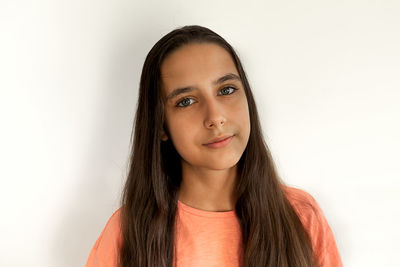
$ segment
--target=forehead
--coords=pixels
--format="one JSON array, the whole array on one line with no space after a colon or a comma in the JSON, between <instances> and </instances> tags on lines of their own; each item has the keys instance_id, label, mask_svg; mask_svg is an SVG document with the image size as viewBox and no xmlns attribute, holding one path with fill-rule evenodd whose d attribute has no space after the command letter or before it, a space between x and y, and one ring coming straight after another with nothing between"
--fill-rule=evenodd
<instances>
[{"instance_id":1,"label":"forehead","mask_svg":"<svg viewBox=\"0 0 400 267\"><path fill-rule=\"evenodd\" d=\"M172 53L165 58L161 66L161 79L163 86L163 94L165 94L177 87L192 85L196 85L200 83L210 83L216 79L227 73L231 73L238 74L236 67L230 54L223 48L217 44L209 43L203 43L199 44L191 44L185 45Z\"/></svg>"}]
</instances>

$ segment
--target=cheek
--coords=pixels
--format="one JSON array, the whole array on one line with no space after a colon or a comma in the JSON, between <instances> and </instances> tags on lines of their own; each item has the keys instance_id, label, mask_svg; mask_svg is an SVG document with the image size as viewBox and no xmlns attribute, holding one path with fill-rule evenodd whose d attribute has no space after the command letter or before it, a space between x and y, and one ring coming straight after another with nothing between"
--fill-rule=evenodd
<instances>
[{"instance_id":1,"label":"cheek","mask_svg":"<svg viewBox=\"0 0 400 267\"><path fill-rule=\"evenodd\" d=\"M197 120L192 116L173 116L175 117L168 122L168 127L170 135L171 140L177 150L181 150L186 148L192 144L196 141L196 129L198 129L195 124Z\"/></svg>"},{"instance_id":2,"label":"cheek","mask_svg":"<svg viewBox=\"0 0 400 267\"><path fill-rule=\"evenodd\" d=\"M250 127L250 122L248 106L246 98L236 105L236 106L232 113L233 115L233 117L236 122L243 130L245 129L249 129Z\"/></svg>"},{"instance_id":3,"label":"cheek","mask_svg":"<svg viewBox=\"0 0 400 267\"><path fill-rule=\"evenodd\" d=\"M198 154L200 143L200 139L195 129L198 129L187 123L182 124L177 121L171 125L174 129L171 134L170 139L180 157L184 159L185 161L190 162L197 162L199 159L199 152Z\"/></svg>"}]
</instances>

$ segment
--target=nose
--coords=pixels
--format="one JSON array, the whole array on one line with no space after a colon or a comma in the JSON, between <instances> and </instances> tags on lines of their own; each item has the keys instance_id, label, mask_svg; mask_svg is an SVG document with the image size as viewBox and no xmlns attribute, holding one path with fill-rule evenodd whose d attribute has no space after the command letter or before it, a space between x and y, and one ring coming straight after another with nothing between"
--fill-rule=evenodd
<instances>
[{"instance_id":1,"label":"nose","mask_svg":"<svg viewBox=\"0 0 400 267\"><path fill-rule=\"evenodd\" d=\"M224 114L222 105L218 103L218 101L213 99L211 100L205 101L206 114L204 122L204 126L209 129L215 128L219 128L224 126L226 122L226 119Z\"/></svg>"}]
</instances>

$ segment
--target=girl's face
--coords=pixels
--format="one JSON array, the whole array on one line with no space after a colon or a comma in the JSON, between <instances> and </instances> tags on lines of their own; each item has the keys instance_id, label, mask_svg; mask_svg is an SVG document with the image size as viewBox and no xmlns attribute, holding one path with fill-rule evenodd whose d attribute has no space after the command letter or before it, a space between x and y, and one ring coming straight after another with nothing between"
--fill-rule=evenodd
<instances>
[{"instance_id":1,"label":"girl's face","mask_svg":"<svg viewBox=\"0 0 400 267\"><path fill-rule=\"evenodd\" d=\"M203 168L217 170L225 169L235 166L245 149L249 138L250 130L250 121L246 95L234 63L230 55L224 48L212 43L185 45L166 57L161 66L162 95L165 108L165 121L169 136L164 131L161 139L165 141L170 138L175 148L182 158L182 164L187 164L194 168ZM234 136L227 142L219 143L219 147L205 146L215 139L230 136Z\"/></svg>"}]
</instances>

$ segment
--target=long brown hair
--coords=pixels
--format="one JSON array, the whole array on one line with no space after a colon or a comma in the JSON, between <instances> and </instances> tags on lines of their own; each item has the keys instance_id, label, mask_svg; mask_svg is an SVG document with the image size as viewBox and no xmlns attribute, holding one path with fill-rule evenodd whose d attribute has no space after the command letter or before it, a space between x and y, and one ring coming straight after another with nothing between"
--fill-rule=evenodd
<instances>
[{"instance_id":1,"label":"long brown hair","mask_svg":"<svg viewBox=\"0 0 400 267\"><path fill-rule=\"evenodd\" d=\"M264 140L254 99L243 67L235 51L228 42L219 35L208 28L196 25L191 25L175 29L164 36L152 47L145 60L141 74L138 103L135 118L135 124L128 177L121 197L121 222L122 244L119 257L119 266L172 267L174 253L174 236L175 216L177 208L177 194L181 181L181 172L180 157L170 140L161 141L162 129L167 130L164 124L164 106L161 95L161 85L160 66L167 55L186 44L208 42L217 44L230 53L241 78L247 99L251 125L248 143L238 163L238 182L235 189L237 199L235 210L241 225L243 245L243 266L249 267L282 266L316 266L310 239L294 209L285 196L283 183L277 173L269 150Z\"/></svg>"}]
</instances>

